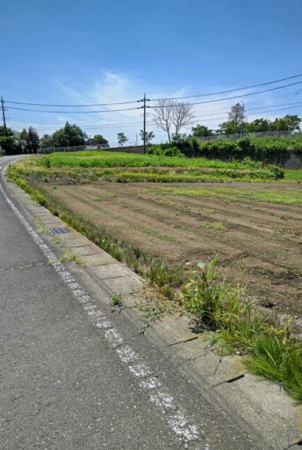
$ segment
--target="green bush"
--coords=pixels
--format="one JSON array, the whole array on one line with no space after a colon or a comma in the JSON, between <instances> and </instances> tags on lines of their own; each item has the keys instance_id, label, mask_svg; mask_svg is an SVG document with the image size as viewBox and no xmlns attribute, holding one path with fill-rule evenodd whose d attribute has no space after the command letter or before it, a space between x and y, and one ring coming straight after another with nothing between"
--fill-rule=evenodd
<instances>
[{"instance_id":1,"label":"green bush","mask_svg":"<svg viewBox=\"0 0 302 450\"><path fill-rule=\"evenodd\" d=\"M285 176L285 170L284 170L277 166L271 165L270 165L266 167L268 167L268 168L271 172L276 180L281 179L283 179Z\"/></svg>"},{"instance_id":2,"label":"green bush","mask_svg":"<svg viewBox=\"0 0 302 450\"><path fill-rule=\"evenodd\" d=\"M242 161L246 158L249 158L253 160L260 161L266 164L281 162L285 162L289 156L289 150L294 151L298 156L302 157L302 137L280 137L276 138L268 137L266 138L245 138L238 140L225 140L200 142L199 147L200 156L213 159L234 160Z\"/></svg>"},{"instance_id":3,"label":"green bush","mask_svg":"<svg viewBox=\"0 0 302 450\"><path fill-rule=\"evenodd\" d=\"M153 145L149 147L146 153L148 154L155 155L165 156L172 157L184 157L184 155L176 146L164 148L161 147L156 145Z\"/></svg>"},{"instance_id":4,"label":"green bush","mask_svg":"<svg viewBox=\"0 0 302 450\"><path fill-rule=\"evenodd\" d=\"M184 154L175 146L172 147L165 150L164 151L164 156L175 157L184 157Z\"/></svg>"}]
</instances>

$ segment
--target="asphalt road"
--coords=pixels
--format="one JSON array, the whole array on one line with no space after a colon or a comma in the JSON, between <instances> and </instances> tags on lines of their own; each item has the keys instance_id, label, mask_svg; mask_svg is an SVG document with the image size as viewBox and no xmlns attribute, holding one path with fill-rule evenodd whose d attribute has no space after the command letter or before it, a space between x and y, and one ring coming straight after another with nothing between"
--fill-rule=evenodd
<instances>
[{"instance_id":1,"label":"asphalt road","mask_svg":"<svg viewBox=\"0 0 302 450\"><path fill-rule=\"evenodd\" d=\"M133 346L164 382L166 388L188 421L196 426L198 433L194 439L187 441L181 438L166 418L166 412L150 401L150 393L143 389L116 354L115 350L104 340L83 309L75 300L70 289L50 264L46 257L9 205L4 194L0 191L0 334L1 341L0 366L1 387L0 400L0 450L37 449L46 450L139 449L157 450L189 448L215 450L239 450L259 449L229 414L222 410L179 367L175 361L153 342L140 335L135 339L133 324L126 318L117 314L113 319L120 332ZM1 157L0 167L9 161L9 157Z\"/></svg>"}]
</instances>

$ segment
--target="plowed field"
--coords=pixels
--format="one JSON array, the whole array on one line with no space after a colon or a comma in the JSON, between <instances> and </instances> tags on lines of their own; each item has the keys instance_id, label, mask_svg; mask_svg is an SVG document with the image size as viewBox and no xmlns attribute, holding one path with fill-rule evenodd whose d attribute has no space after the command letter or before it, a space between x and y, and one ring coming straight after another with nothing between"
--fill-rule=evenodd
<instances>
[{"instance_id":1,"label":"plowed field","mask_svg":"<svg viewBox=\"0 0 302 450\"><path fill-rule=\"evenodd\" d=\"M162 257L170 261L181 261L187 267L194 267L197 261L209 261L218 255L219 260L219 270L228 279L245 285L251 294L257 296L263 305L281 312L302 317L302 260L301 256L302 244L302 210L298 200L302 197L302 190L299 185L275 184L229 183L226 187L208 183L195 183L193 187L186 184L132 183L123 184L103 182L90 184L58 185L54 191L51 183L41 183L43 189L75 211L85 214L96 223L108 227L114 235L138 246L150 255ZM283 199L284 197L297 199L291 204L287 204Z\"/></svg>"}]
</instances>

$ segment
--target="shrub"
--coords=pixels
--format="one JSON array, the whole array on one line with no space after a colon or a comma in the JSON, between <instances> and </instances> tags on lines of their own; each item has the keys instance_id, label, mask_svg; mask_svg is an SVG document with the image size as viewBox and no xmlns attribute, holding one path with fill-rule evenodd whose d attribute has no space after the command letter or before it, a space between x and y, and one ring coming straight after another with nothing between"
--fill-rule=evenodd
<instances>
[{"instance_id":1,"label":"shrub","mask_svg":"<svg viewBox=\"0 0 302 450\"><path fill-rule=\"evenodd\" d=\"M148 147L146 153L152 155L164 155L163 150L160 146L156 145L152 145Z\"/></svg>"},{"instance_id":2,"label":"shrub","mask_svg":"<svg viewBox=\"0 0 302 450\"><path fill-rule=\"evenodd\" d=\"M148 154L164 156L173 157L184 157L184 155L176 146L164 148L161 147L156 145L153 145L148 148L147 153Z\"/></svg>"},{"instance_id":3,"label":"shrub","mask_svg":"<svg viewBox=\"0 0 302 450\"><path fill-rule=\"evenodd\" d=\"M279 167L278 166L270 165L268 167L271 172L276 180L281 179L283 179L285 176L285 171Z\"/></svg>"},{"instance_id":4,"label":"shrub","mask_svg":"<svg viewBox=\"0 0 302 450\"><path fill-rule=\"evenodd\" d=\"M280 137L276 138L269 137L265 138L245 138L238 140L222 140L211 142L203 142L199 143L199 149L200 155L209 158L231 160L236 159L241 161L248 157L253 160L260 161L267 164L270 163L285 162L289 156L289 150L294 151L298 156L302 157L302 141L301 137Z\"/></svg>"},{"instance_id":5,"label":"shrub","mask_svg":"<svg viewBox=\"0 0 302 450\"><path fill-rule=\"evenodd\" d=\"M184 157L184 154L175 146L172 147L165 150L164 151L164 156L175 157Z\"/></svg>"}]
</instances>

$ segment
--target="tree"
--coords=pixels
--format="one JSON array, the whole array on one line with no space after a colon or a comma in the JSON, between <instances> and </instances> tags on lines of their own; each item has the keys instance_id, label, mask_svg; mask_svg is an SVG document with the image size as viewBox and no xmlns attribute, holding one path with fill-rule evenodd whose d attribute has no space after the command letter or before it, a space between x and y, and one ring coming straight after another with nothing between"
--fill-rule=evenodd
<instances>
[{"instance_id":1,"label":"tree","mask_svg":"<svg viewBox=\"0 0 302 450\"><path fill-rule=\"evenodd\" d=\"M14 132L15 137L15 141L20 149L22 149L22 153L26 153L27 151L27 143L28 131L25 129L24 129L20 132Z\"/></svg>"},{"instance_id":2,"label":"tree","mask_svg":"<svg viewBox=\"0 0 302 450\"><path fill-rule=\"evenodd\" d=\"M0 126L0 145L2 149L6 155L12 155L17 154L22 152L21 146L19 144L17 136L11 128Z\"/></svg>"},{"instance_id":3,"label":"tree","mask_svg":"<svg viewBox=\"0 0 302 450\"><path fill-rule=\"evenodd\" d=\"M57 130L53 135L54 146L57 147L78 146L85 145L87 137L87 134L81 130L81 128L75 124L71 125L67 121L64 128Z\"/></svg>"},{"instance_id":4,"label":"tree","mask_svg":"<svg viewBox=\"0 0 302 450\"><path fill-rule=\"evenodd\" d=\"M123 132L121 132L117 134L118 141L119 145L123 146L124 143L128 141L128 139Z\"/></svg>"},{"instance_id":5,"label":"tree","mask_svg":"<svg viewBox=\"0 0 302 450\"><path fill-rule=\"evenodd\" d=\"M255 119L253 122L245 124L245 131L248 132L263 132L270 131L272 126L270 121L266 119L262 118L258 119Z\"/></svg>"},{"instance_id":6,"label":"tree","mask_svg":"<svg viewBox=\"0 0 302 450\"><path fill-rule=\"evenodd\" d=\"M243 103L237 103L231 107L231 112L227 115L229 116L229 120L219 125L219 132L223 134L235 134L242 133L244 130L244 123L246 116L246 112L245 107Z\"/></svg>"},{"instance_id":7,"label":"tree","mask_svg":"<svg viewBox=\"0 0 302 450\"><path fill-rule=\"evenodd\" d=\"M213 131L206 126L197 124L195 127L192 127L192 132L194 137L198 137L211 136L214 134Z\"/></svg>"},{"instance_id":8,"label":"tree","mask_svg":"<svg viewBox=\"0 0 302 450\"><path fill-rule=\"evenodd\" d=\"M231 107L231 110L229 114L228 113L229 119L229 121L232 122L232 121L239 125L240 125L244 122L246 113L245 107L243 103L237 103Z\"/></svg>"},{"instance_id":9,"label":"tree","mask_svg":"<svg viewBox=\"0 0 302 450\"><path fill-rule=\"evenodd\" d=\"M169 142L171 142L172 134L178 135L183 127L190 125L193 123L194 116L193 107L190 103L180 103L174 100L160 99L153 110L153 118L158 128L166 132L167 132Z\"/></svg>"},{"instance_id":10,"label":"tree","mask_svg":"<svg viewBox=\"0 0 302 450\"><path fill-rule=\"evenodd\" d=\"M301 120L298 115L286 115L285 117L281 118L276 118L272 123L272 129L276 131L295 131L300 129L300 126Z\"/></svg>"},{"instance_id":11,"label":"tree","mask_svg":"<svg viewBox=\"0 0 302 450\"><path fill-rule=\"evenodd\" d=\"M95 134L92 140L92 143L96 145L104 145L108 144L108 140L105 139L102 135L98 134L96 136Z\"/></svg>"},{"instance_id":12,"label":"tree","mask_svg":"<svg viewBox=\"0 0 302 450\"><path fill-rule=\"evenodd\" d=\"M219 124L219 128L218 132L222 134L227 134L225 135L232 134L238 134L240 131L240 126L234 121L229 121Z\"/></svg>"},{"instance_id":13,"label":"tree","mask_svg":"<svg viewBox=\"0 0 302 450\"><path fill-rule=\"evenodd\" d=\"M147 132L146 130L145 135L145 141L147 146L152 140L152 138L153 140L155 136L153 132L154 131ZM142 130L141 129L140 134L141 140L144 141L144 131Z\"/></svg>"},{"instance_id":14,"label":"tree","mask_svg":"<svg viewBox=\"0 0 302 450\"><path fill-rule=\"evenodd\" d=\"M40 145L40 141L39 136L37 132L34 127L29 127L27 135L25 135L26 145L27 150L31 153L37 153L37 151Z\"/></svg>"},{"instance_id":15,"label":"tree","mask_svg":"<svg viewBox=\"0 0 302 450\"><path fill-rule=\"evenodd\" d=\"M46 134L41 138L40 143L41 148L49 148L54 147L54 143L53 136L48 134Z\"/></svg>"},{"instance_id":16,"label":"tree","mask_svg":"<svg viewBox=\"0 0 302 450\"><path fill-rule=\"evenodd\" d=\"M173 109L173 114L172 118L173 124L175 127L175 135L179 135L181 129L186 126L191 125L193 122L194 117L193 106L188 103L175 103Z\"/></svg>"}]
</instances>

